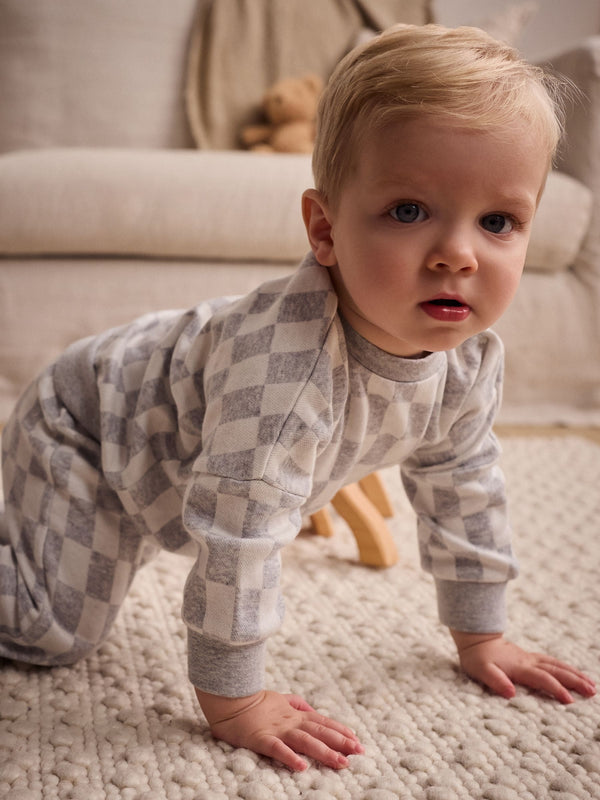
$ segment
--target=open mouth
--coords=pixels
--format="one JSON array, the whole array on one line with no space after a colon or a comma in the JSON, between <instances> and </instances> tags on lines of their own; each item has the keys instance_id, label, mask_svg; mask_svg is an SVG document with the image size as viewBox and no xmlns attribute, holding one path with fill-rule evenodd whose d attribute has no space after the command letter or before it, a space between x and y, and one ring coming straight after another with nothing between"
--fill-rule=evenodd
<instances>
[{"instance_id":1,"label":"open mouth","mask_svg":"<svg viewBox=\"0 0 600 800\"><path fill-rule=\"evenodd\" d=\"M437 298L421 303L422 310L434 319L443 322L461 322L467 319L471 312L471 307L456 298L442 298Z\"/></svg>"},{"instance_id":2,"label":"open mouth","mask_svg":"<svg viewBox=\"0 0 600 800\"><path fill-rule=\"evenodd\" d=\"M451 299L439 298L441 299L436 299L428 302L434 305L438 306L447 307L463 307L466 305L455 299Z\"/></svg>"}]
</instances>

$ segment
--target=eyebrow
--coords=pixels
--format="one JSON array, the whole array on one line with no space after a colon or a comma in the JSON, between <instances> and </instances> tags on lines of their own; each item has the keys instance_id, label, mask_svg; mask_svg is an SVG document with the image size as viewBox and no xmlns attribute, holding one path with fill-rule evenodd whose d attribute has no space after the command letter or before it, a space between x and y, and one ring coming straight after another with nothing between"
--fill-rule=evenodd
<instances>
[{"instance_id":1,"label":"eyebrow","mask_svg":"<svg viewBox=\"0 0 600 800\"><path fill-rule=\"evenodd\" d=\"M421 184L426 187L430 184L426 176L422 175L414 165L409 165L407 169L397 173L388 173L384 175L376 175L370 174L367 178L368 186L371 191L392 191L400 195L405 194L419 193ZM505 190L499 189L497 194L493 194L495 207L499 210L506 208L512 209L523 214L535 214L544 188L545 181L536 195L532 194L525 190L517 188L513 192L509 186Z\"/></svg>"},{"instance_id":2,"label":"eyebrow","mask_svg":"<svg viewBox=\"0 0 600 800\"><path fill-rule=\"evenodd\" d=\"M526 213L535 212L541 193L541 189L539 195L535 196L526 192L513 193L505 192L500 192L493 197L493 205L500 210L505 207ZM379 191L394 191L402 195L405 186L409 184L418 184L418 180L404 177L385 176L384 178L373 179L369 182L371 189ZM408 194L415 192L418 194L420 190L418 185L414 188L406 188Z\"/></svg>"},{"instance_id":3,"label":"eyebrow","mask_svg":"<svg viewBox=\"0 0 600 800\"><path fill-rule=\"evenodd\" d=\"M524 213L535 212L537 205L537 196L529 195L529 193L525 193L523 194L502 194L497 196L495 204L500 208L505 207L518 210Z\"/></svg>"}]
</instances>

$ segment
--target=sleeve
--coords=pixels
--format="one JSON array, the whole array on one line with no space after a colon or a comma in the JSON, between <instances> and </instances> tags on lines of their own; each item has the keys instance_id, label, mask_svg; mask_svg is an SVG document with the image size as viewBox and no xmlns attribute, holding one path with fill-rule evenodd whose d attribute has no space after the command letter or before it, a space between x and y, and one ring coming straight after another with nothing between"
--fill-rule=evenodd
<instances>
[{"instance_id":1,"label":"sleeve","mask_svg":"<svg viewBox=\"0 0 600 800\"><path fill-rule=\"evenodd\" d=\"M505 594L507 581L517 576L518 569L511 547L511 531L508 519L504 476L499 466L500 446L492 430L492 425L500 403L503 367L503 349L499 339L489 332L475 341L449 361L439 435L435 442L420 447L402 467L403 483L416 514L421 562L424 569L433 575L436 585L440 621L454 629L467 632L502 632L506 624Z\"/></svg>"},{"instance_id":2,"label":"sleeve","mask_svg":"<svg viewBox=\"0 0 600 800\"><path fill-rule=\"evenodd\" d=\"M189 676L192 683L206 692L228 696L246 696L263 688L266 639L278 629L283 619L284 605L280 589L281 549L296 536L301 524L300 508L305 498L282 490L261 480L241 480L199 474L187 493L184 506L184 524L199 544L198 557L188 577L184 591L183 618L188 628L188 656Z\"/></svg>"},{"instance_id":3,"label":"sleeve","mask_svg":"<svg viewBox=\"0 0 600 800\"><path fill-rule=\"evenodd\" d=\"M209 356L194 356L203 366L196 379L205 404L201 420L201 450L193 465L183 501L183 525L198 547L198 556L185 584L182 613L189 632L189 676L194 685L206 692L228 696L245 696L263 688L265 641L279 628L284 613L280 582L280 550L296 536L301 526L301 510L311 492L316 455L330 435L331 374L328 349L337 302L325 270L309 261L289 278L267 283L213 318Z\"/></svg>"}]
</instances>

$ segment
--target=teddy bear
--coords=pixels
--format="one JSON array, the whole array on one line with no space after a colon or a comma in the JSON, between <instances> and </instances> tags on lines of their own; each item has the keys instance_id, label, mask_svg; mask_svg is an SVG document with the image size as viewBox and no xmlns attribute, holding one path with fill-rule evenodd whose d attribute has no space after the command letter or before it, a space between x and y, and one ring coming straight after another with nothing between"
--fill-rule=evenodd
<instances>
[{"instance_id":1,"label":"teddy bear","mask_svg":"<svg viewBox=\"0 0 600 800\"><path fill-rule=\"evenodd\" d=\"M283 78L266 91L261 104L262 111L267 120L266 124L246 125L241 132L241 139L244 145L254 151L292 153L311 153L314 145L315 129L315 119L318 101L323 88L323 83L320 77L314 74L309 74L299 78Z\"/></svg>"}]
</instances>

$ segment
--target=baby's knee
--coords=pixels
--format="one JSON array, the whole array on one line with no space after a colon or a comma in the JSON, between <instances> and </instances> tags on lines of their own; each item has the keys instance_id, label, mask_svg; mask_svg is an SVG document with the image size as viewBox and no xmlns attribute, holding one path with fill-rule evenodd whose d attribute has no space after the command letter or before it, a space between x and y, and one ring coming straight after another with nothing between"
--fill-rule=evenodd
<instances>
[{"instance_id":1,"label":"baby's knee","mask_svg":"<svg viewBox=\"0 0 600 800\"><path fill-rule=\"evenodd\" d=\"M0 657L46 666L70 665L90 655L107 638L118 611L118 605L93 598L83 592L56 581L53 592L49 593L45 580L27 580L32 565L18 565L13 549L4 545L0 550L0 614Z\"/></svg>"},{"instance_id":2,"label":"baby's knee","mask_svg":"<svg viewBox=\"0 0 600 800\"><path fill-rule=\"evenodd\" d=\"M43 636L38 637L35 630L4 631L0 636L0 657L21 662L42 666L54 667L59 666L71 666L93 654L107 636L99 637L91 640L69 632L53 620L50 626Z\"/></svg>"}]
</instances>

